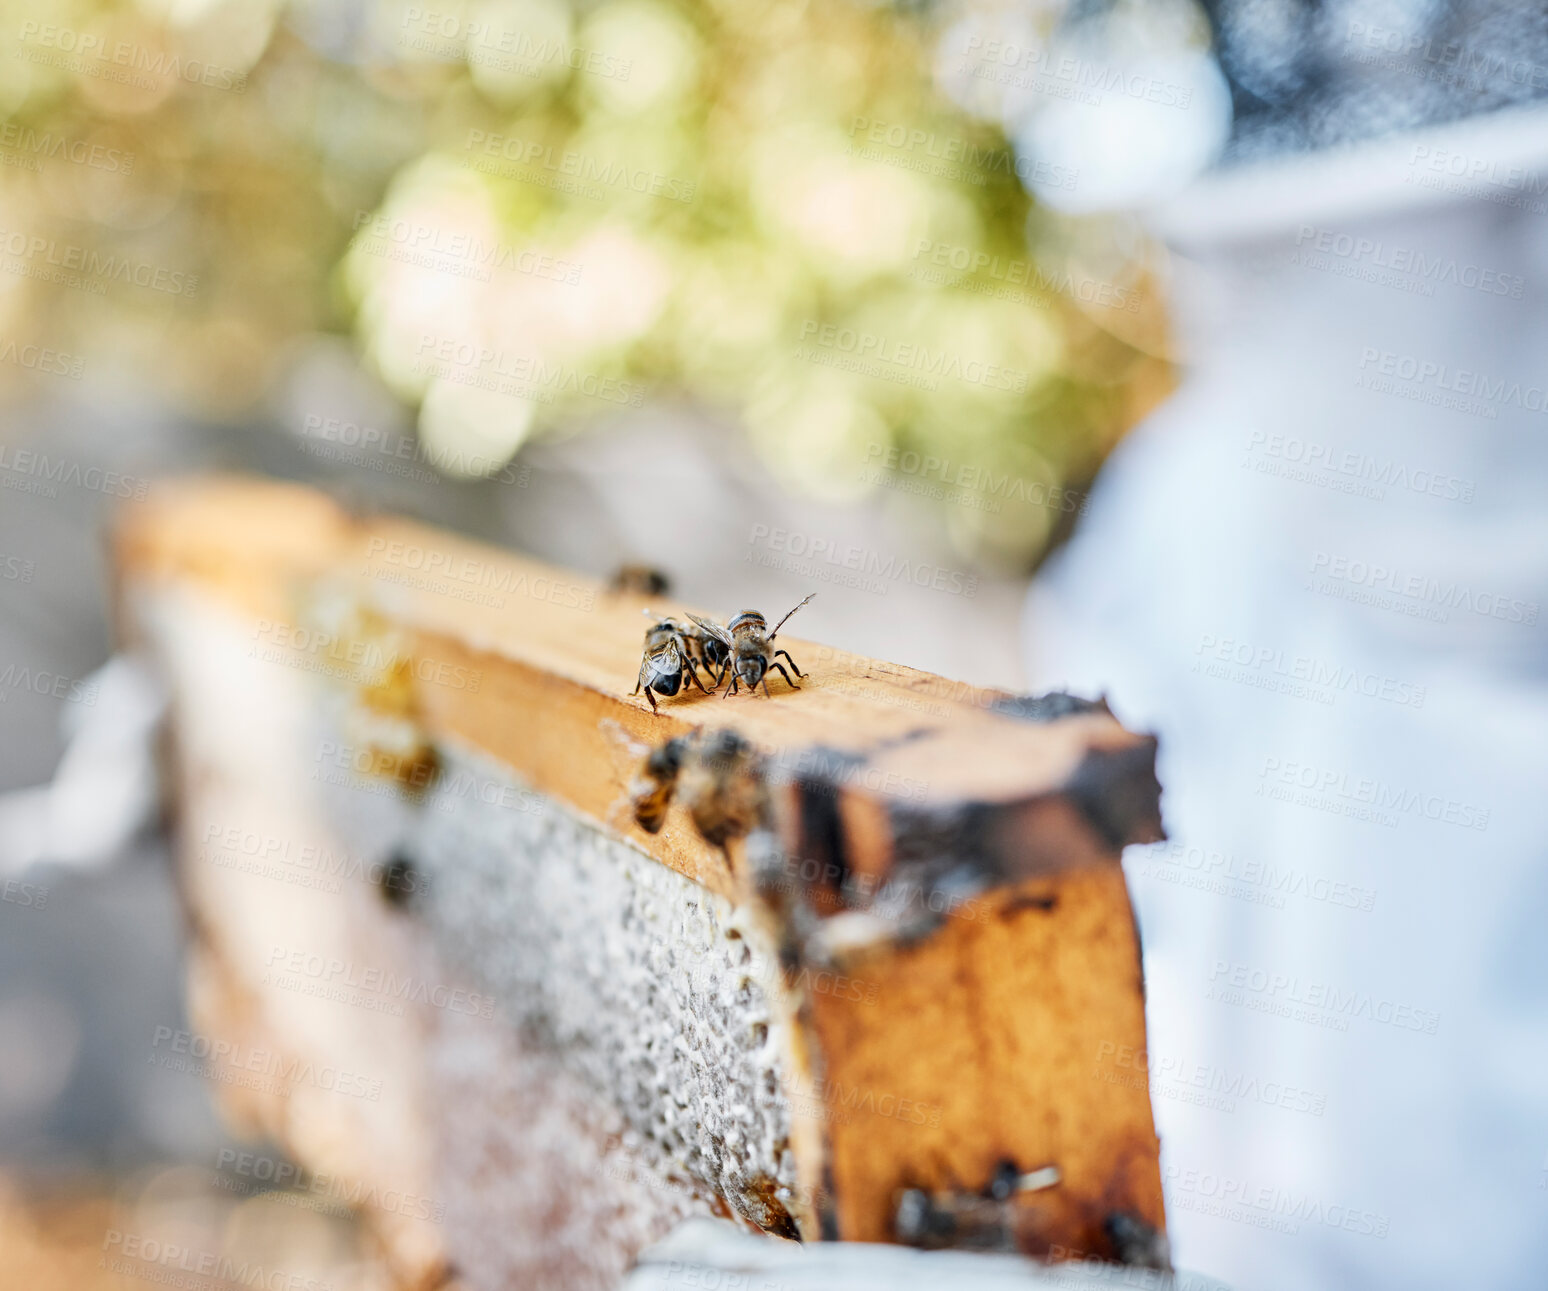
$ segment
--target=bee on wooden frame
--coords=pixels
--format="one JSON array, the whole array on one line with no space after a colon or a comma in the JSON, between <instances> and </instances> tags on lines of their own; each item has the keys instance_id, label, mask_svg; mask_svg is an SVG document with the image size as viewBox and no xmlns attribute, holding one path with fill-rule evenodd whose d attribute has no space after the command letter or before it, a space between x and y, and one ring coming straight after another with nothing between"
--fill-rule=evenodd
<instances>
[{"instance_id":1,"label":"bee on wooden frame","mask_svg":"<svg viewBox=\"0 0 1548 1291\"><path fill-rule=\"evenodd\" d=\"M655 616L648 608L644 613L662 623L671 623L681 635L681 644L686 647L686 657L705 670L706 675L713 674L716 679L713 686L718 687L730 656L728 647L718 638L695 623Z\"/></svg>"},{"instance_id":2,"label":"bee on wooden frame","mask_svg":"<svg viewBox=\"0 0 1548 1291\"><path fill-rule=\"evenodd\" d=\"M672 738L654 747L634 741L616 722L605 720L602 727L621 757L634 762L623 795L607 816L615 828L627 814L648 834L660 833L673 800L682 804L702 837L717 847L766 824L770 809L764 756L748 741L732 730L698 731Z\"/></svg>"},{"instance_id":3,"label":"bee on wooden frame","mask_svg":"<svg viewBox=\"0 0 1548 1291\"><path fill-rule=\"evenodd\" d=\"M768 670L778 670L793 689L800 689L777 658L782 655L798 677L805 677L787 651L773 648L773 642L785 622L814 598L814 592L788 612L770 632L764 614L754 610L743 610L724 627L696 615L688 615L697 626L720 643L729 656L732 680L726 696L736 693L739 682L754 691L761 682L766 695L770 694L766 678Z\"/></svg>"},{"instance_id":4,"label":"bee on wooden frame","mask_svg":"<svg viewBox=\"0 0 1548 1291\"><path fill-rule=\"evenodd\" d=\"M649 834L659 834L673 798L684 758L692 746L692 737L678 736L647 752L627 788L627 797L637 823Z\"/></svg>"},{"instance_id":5,"label":"bee on wooden frame","mask_svg":"<svg viewBox=\"0 0 1548 1291\"><path fill-rule=\"evenodd\" d=\"M691 651L696 652L697 661L704 666L707 673L713 670L715 677L714 685L717 689L723 679L730 657L730 650L721 637L713 634L696 622L681 625Z\"/></svg>"},{"instance_id":6,"label":"bee on wooden frame","mask_svg":"<svg viewBox=\"0 0 1548 1291\"><path fill-rule=\"evenodd\" d=\"M713 845L723 849L730 839L744 836L753 829L767 823L770 809L764 757L749 741L730 729L702 732L680 758L680 772L676 793L677 799L689 813L700 835Z\"/></svg>"},{"instance_id":7,"label":"bee on wooden frame","mask_svg":"<svg viewBox=\"0 0 1548 1291\"><path fill-rule=\"evenodd\" d=\"M609 593L616 595L663 596L671 594L671 577L659 569L648 565L631 563L619 566L612 576L608 586Z\"/></svg>"},{"instance_id":8,"label":"bee on wooden frame","mask_svg":"<svg viewBox=\"0 0 1548 1291\"><path fill-rule=\"evenodd\" d=\"M610 745L624 792L611 806L606 817L609 826L616 829L625 828L623 822L631 816L647 833L655 834L661 831L674 796L682 763L698 737L692 733L672 738L654 746L635 739L614 719L601 720L599 727Z\"/></svg>"},{"instance_id":9,"label":"bee on wooden frame","mask_svg":"<svg viewBox=\"0 0 1548 1291\"><path fill-rule=\"evenodd\" d=\"M644 649L636 686L632 694L637 694L643 689L654 712L659 708L654 695L676 696L683 687L685 671L704 694L710 693L699 676L695 655L702 654L701 648L690 641L688 634L691 630L672 618L660 618L645 634Z\"/></svg>"}]
</instances>

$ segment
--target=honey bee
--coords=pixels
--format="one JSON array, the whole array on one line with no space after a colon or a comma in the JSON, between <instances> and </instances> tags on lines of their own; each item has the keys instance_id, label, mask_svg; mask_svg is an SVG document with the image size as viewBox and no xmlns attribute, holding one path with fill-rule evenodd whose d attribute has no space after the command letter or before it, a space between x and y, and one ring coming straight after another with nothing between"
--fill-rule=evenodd
<instances>
[{"instance_id":1,"label":"honey bee","mask_svg":"<svg viewBox=\"0 0 1548 1291\"><path fill-rule=\"evenodd\" d=\"M721 638L713 634L695 622L682 625L685 637L692 651L696 651L697 660L704 666L707 672L713 669L715 676L714 686L718 688L723 677L730 658L730 650Z\"/></svg>"},{"instance_id":2,"label":"honey bee","mask_svg":"<svg viewBox=\"0 0 1548 1291\"><path fill-rule=\"evenodd\" d=\"M666 741L658 747L649 750L628 787L627 794L636 821L648 834L660 833L672 800L683 761L692 743L692 737L680 736Z\"/></svg>"},{"instance_id":3,"label":"honey bee","mask_svg":"<svg viewBox=\"0 0 1548 1291\"><path fill-rule=\"evenodd\" d=\"M770 807L765 781L765 760L755 747L732 730L697 732L675 737L653 748L631 739L616 722L606 720L603 729L622 756L634 760L635 770L608 821L616 827L627 812L646 833L659 834L674 798L684 807L701 835L715 846L724 847L726 842L766 823Z\"/></svg>"},{"instance_id":4,"label":"honey bee","mask_svg":"<svg viewBox=\"0 0 1548 1291\"><path fill-rule=\"evenodd\" d=\"M712 845L723 848L730 839L743 836L766 821L770 810L763 757L752 744L731 729L702 733L682 761L677 791L678 799L689 813L700 834Z\"/></svg>"},{"instance_id":5,"label":"honey bee","mask_svg":"<svg viewBox=\"0 0 1548 1291\"><path fill-rule=\"evenodd\" d=\"M683 625L671 618L660 618L645 634L643 655L636 687L631 694L638 694L642 687L654 712L658 709L655 693L675 697L683 686L685 671L705 694L709 693L699 676L694 654L702 653L699 647L691 642Z\"/></svg>"},{"instance_id":6,"label":"honey bee","mask_svg":"<svg viewBox=\"0 0 1548 1291\"><path fill-rule=\"evenodd\" d=\"M608 741L623 792L607 811L606 820L611 829L626 829L625 821L631 818L651 835L660 832L672 800L683 758L697 736L691 734L672 738L655 747L635 739L615 720L606 718L598 726Z\"/></svg>"},{"instance_id":7,"label":"honey bee","mask_svg":"<svg viewBox=\"0 0 1548 1291\"><path fill-rule=\"evenodd\" d=\"M778 659L782 655L798 676L804 677L792 657L784 649L774 650L771 645L785 622L814 598L814 592L788 612L770 632L764 614L754 610L745 610L736 615L725 628L697 615L689 615L695 624L719 643L728 655L733 679L725 696L735 694L740 682L754 691L761 682L766 695L770 695L765 674L772 669L778 670L792 688L800 690ZM716 684L725 676L723 667Z\"/></svg>"},{"instance_id":8,"label":"honey bee","mask_svg":"<svg viewBox=\"0 0 1548 1291\"><path fill-rule=\"evenodd\" d=\"M680 633L687 657L705 669L706 674L714 673L716 679L714 685L718 687L730 655L727 646L720 640L695 623L657 616L647 609L643 612L650 617L664 623L670 622Z\"/></svg>"},{"instance_id":9,"label":"honey bee","mask_svg":"<svg viewBox=\"0 0 1548 1291\"><path fill-rule=\"evenodd\" d=\"M615 571L608 585L608 591L615 595L664 596L671 592L671 578L664 572L651 566L642 564L623 564Z\"/></svg>"}]
</instances>

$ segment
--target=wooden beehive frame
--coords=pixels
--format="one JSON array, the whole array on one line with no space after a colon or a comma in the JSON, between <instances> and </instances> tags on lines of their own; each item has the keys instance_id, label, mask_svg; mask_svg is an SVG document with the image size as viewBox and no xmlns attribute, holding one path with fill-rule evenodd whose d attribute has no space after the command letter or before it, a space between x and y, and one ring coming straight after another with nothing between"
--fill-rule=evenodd
<instances>
[{"instance_id":1,"label":"wooden beehive frame","mask_svg":"<svg viewBox=\"0 0 1548 1291\"><path fill-rule=\"evenodd\" d=\"M379 721L383 771L409 785L441 746L470 750L597 830L689 880L732 909L751 910L784 977L779 1005L788 1016L784 1077L800 1084L789 1127L802 1196L771 1209L755 1197L726 1197L729 1209L778 1230L777 1214L808 1238L897 1241L904 1194L926 1209L919 1235L943 1244L1006 1241L1029 1253L1135 1254L1124 1232L1164 1229L1157 1145L1146 1088L1091 1077L1103 1046L1145 1046L1138 942L1118 857L1124 845L1160 837L1153 741L1124 731L1105 709L1023 701L781 635L808 676L800 692L665 699L655 714L634 689L644 626L639 598L610 595L591 580L402 520L352 517L307 489L244 480L208 479L168 485L124 518L116 544L126 637L144 635L134 609L136 589L187 589L304 650L325 639L360 710ZM731 726L765 756L771 809L765 834L713 847L675 807L660 834L645 834L618 806L631 769L621 747ZM998 1202L988 1196L1008 1178L1035 1177L1041 1185Z\"/></svg>"}]
</instances>

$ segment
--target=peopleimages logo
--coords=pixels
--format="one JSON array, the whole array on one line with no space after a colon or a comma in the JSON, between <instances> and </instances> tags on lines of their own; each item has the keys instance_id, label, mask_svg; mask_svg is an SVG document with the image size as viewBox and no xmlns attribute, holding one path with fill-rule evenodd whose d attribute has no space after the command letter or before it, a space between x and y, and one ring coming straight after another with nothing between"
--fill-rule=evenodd
<instances>
[{"instance_id":1,"label":"peopleimages logo","mask_svg":"<svg viewBox=\"0 0 1548 1291\"><path fill-rule=\"evenodd\" d=\"M1417 468L1400 459L1381 457L1353 450L1339 449L1325 442L1253 430L1245 447L1249 457L1242 463L1264 473L1326 486L1342 492L1359 493L1379 500L1387 487L1464 504L1472 503L1476 490L1476 481L1432 470Z\"/></svg>"},{"instance_id":2,"label":"peopleimages logo","mask_svg":"<svg viewBox=\"0 0 1548 1291\"><path fill-rule=\"evenodd\" d=\"M1548 412L1548 389L1501 377L1496 378L1465 368L1457 368L1439 361L1364 346L1359 364L1363 377L1362 386L1380 391L1401 394L1401 388L1391 386L1393 380L1430 391L1434 397L1409 396L1424 401L1494 417L1499 406L1513 407L1538 413Z\"/></svg>"},{"instance_id":3,"label":"peopleimages logo","mask_svg":"<svg viewBox=\"0 0 1548 1291\"><path fill-rule=\"evenodd\" d=\"M924 343L893 338L863 330L809 319L802 322L798 357L806 357L800 351L811 348L833 352L879 365L878 376L890 370L898 372L916 372L927 378L957 380L973 385L1020 394L1028 389L1028 374L1025 370L1009 368L962 356L943 349L932 349Z\"/></svg>"},{"instance_id":4,"label":"peopleimages logo","mask_svg":"<svg viewBox=\"0 0 1548 1291\"><path fill-rule=\"evenodd\" d=\"M1323 1201L1307 1194L1274 1185L1255 1186L1247 1181L1169 1164L1163 1171L1168 1200L1179 1209L1194 1210L1277 1231L1298 1233L1302 1224L1317 1224L1355 1234L1381 1239L1388 1236L1390 1217L1357 1207Z\"/></svg>"},{"instance_id":5,"label":"peopleimages logo","mask_svg":"<svg viewBox=\"0 0 1548 1291\"><path fill-rule=\"evenodd\" d=\"M539 793L504 780L478 775L460 766L448 770L432 759L385 750L367 745L340 744L326 740L320 743L314 755L313 780L369 794L396 796L402 789L429 796L428 809L449 814L459 812L461 802L470 801L504 810L536 814L546 813L548 800ZM429 882L428 875L416 880L420 888Z\"/></svg>"},{"instance_id":6,"label":"peopleimages logo","mask_svg":"<svg viewBox=\"0 0 1548 1291\"><path fill-rule=\"evenodd\" d=\"M0 555L0 581L17 581L30 584L34 578L36 566L34 561L11 555Z\"/></svg>"},{"instance_id":7,"label":"peopleimages logo","mask_svg":"<svg viewBox=\"0 0 1548 1291\"><path fill-rule=\"evenodd\" d=\"M604 159L570 149L556 150L554 146L540 139L508 136L470 128L464 148L516 164L526 170L492 172L516 178L527 178L542 185L569 191L567 186L549 182L555 179L573 180L586 196L605 197L604 189L645 194L683 203L694 200L695 181L632 166L619 159Z\"/></svg>"},{"instance_id":8,"label":"peopleimages logo","mask_svg":"<svg viewBox=\"0 0 1548 1291\"><path fill-rule=\"evenodd\" d=\"M467 231L449 230L423 222L366 210L357 210L354 226L356 232L364 231L358 245L369 254L390 254L407 262L475 277L481 281L492 281L492 270L546 279L568 285L579 285L585 266L530 248L521 248L502 243L487 242Z\"/></svg>"},{"instance_id":9,"label":"peopleimages logo","mask_svg":"<svg viewBox=\"0 0 1548 1291\"><path fill-rule=\"evenodd\" d=\"M18 32L21 41L39 48L16 51L16 58L73 71L88 76L149 89L172 80L240 93L246 89L247 74L171 52L166 47L142 45L138 42L106 39L100 32L80 31L69 27L24 20Z\"/></svg>"},{"instance_id":10,"label":"peopleimages logo","mask_svg":"<svg viewBox=\"0 0 1548 1291\"><path fill-rule=\"evenodd\" d=\"M58 136L50 132L40 134L34 129L15 123L0 124L0 148L9 149L30 161L45 158L64 161L114 173L129 174L134 170L136 154L91 140Z\"/></svg>"},{"instance_id":11,"label":"peopleimages logo","mask_svg":"<svg viewBox=\"0 0 1548 1291\"><path fill-rule=\"evenodd\" d=\"M332 892L342 891L343 881L357 881L379 889L392 878L392 863L314 843L296 841L243 828L212 823L204 829L198 854L199 860L217 867L279 879ZM429 886L429 875L417 871L395 881L398 892L421 892Z\"/></svg>"},{"instance_id":12,"label":"peopleimages logo","mask_svg":"<svg viewBox=\"0 0 1548 1291\"><path fill-rule=\"evenodd\" d=\"M926 281L940 283L955 280L970 289L971 276L979 276L1013 287L1028 286L1045 293L1077 299L1085 303L1136 314L1141 307L1141 297L1137 289L1118 285L1086 276L1077 278L1067 269L1049 272L1032 260L1005 259L982 249L921 238L917 241L913 257L916 267L938 271L932 275L914 274ZM1005 292L1001 298L1029 301L1036 298L1025 293ZM970 276L967 282L962 282L962 275Z\"/></svg>"},{"instance_id":13,"label":"peopleimages logo","mask_svg":"<svg viewBox=\"0 0 1548 1291\"><path fill-rule=\"evenodd\" d=\"M260 1291L332 1291L333 1283L232 1257L218 1251L204 1251L140 1234L110 1228L103 1238L99 1267L123 1276L131 1276L176 1287L198 1287L203 1283L245 1287Z\"/></svg>"},{"instance_id":14,"label":"peopleimages logo","mask_svg":"<svg viewBox=\"0 0 1548 1291\"><path fill-rule=\"evenodd\" d=\"M1099 1042L1093 1078L1134 1088L1150 1087L1152 1093L1230 1113L1240 1100L1320 1117L1324 1114L1327 1096L1281 1080L1269 1079L1243 1071L1188 1060L1177 1055L1156 1055L1147 1050L1106 1040Z\"/></svg>"},{"instance_id":15,"label":"peopleimages logo","mask_svg":"<svg viewBox=\"0 0 1548 1291\"><path fill-rule=\"evenodd\" d=\"M253 629L254 645L249 648L248 656L352 682L358 685L370 685L389 678L409 677L426 684L476 692L482 684L482 670L449 663L426 656L386 648L380 641L350 637L269 619L260 619Z\"/></svg>"},{"instance_id":16,"label":"peopleimages logo","mask_svg":"<svg viewBox=\"0 0 1548 1291\"><path fill-rule=\"evenodd\" d=\"M1299 975L1280 973L1238 962L1217 959L1210 972L1206 998L1329 1027L1338 1030L1348 1030L1348 1020L1363 1020L1431 1035L1437 1034L1440 1013L1377 997L1356 989L1343 989L1331 983L1303 980Z\"/></svg>"},{"instance_id":17,"label":"peopleimages logo","mask_svg":"<svg viewBox=\"0 0 1548 1291\"><path fill-rule=\"evenodd\" d=\"M648 389L643 383L576 369L567 364L529 355L518 355L499 348L480 346L454 338L422 334L415 350L415 372L455 383L485 389L544 404L553 402L556 397L587 397L618 405L641 407Z\"/></svg>"},{"instance_id":18,"label":"peopleimages logo","mask_svg":"<svg viewBox=\"0 0 1548 1291\"><path fill-rule=\"evenodd\" d=\"M1322 551L1314 553L1310 572L1334 583L1365 590L1366 597L1346 596L1342 599L1366 600L1383 608L1400 609L1415 616L1447 622L1451 611L1458 609L1507 622L1531 626L1538 622L1539 604L1477 590L1460 581L1446 581L1423 575L1406 573L1381 563L1361 560ZM1385 600L1381 594L1402 599L1397 602Z\"/></svg>"},{"instance_id":19,"label":"peopleimages logo","mask_svg":"<svg viewBox=\"0 0 1548 1291\"><path fill-rule=\"evenodd\" d=\"M1356 777L1345 771L1271 756L1265 758L1260 774L1259 795L1309 806L1315 806L1395 826L1402 815L1483 831L1488 829L1491 813L1489 808L1395 785L1370 777Z\"/></svg>"},{"instance_id":20,"label":"peopleimages logo","mask_svg":"<svg viewBox=\"0 0 1548 1291\"><path fill-rule=\"evenodd\" d=\"M287 1056L271 1049L255 1049L239 1043L158 1024L154 1029L149 1065L182 1074L189 1074L218 1083L267 1092L279 1097L289 1097L297 1087L308 1086L326 1092L380 1102L383 1082L327 1065L320 1066L309 1060Z\"/></svg>"},{"instance_id":21,"label":"peopleimages logo","mask_svg":"<svg viewBox=\"0 0 1548 1291\"><path fill-rule=\"evenodd\" d=\"M1363 47L1366 52L1358 57L1361 63L1414 70L1427 79L1482 92L1487 88L1501 88L1501 81L1537 91L1548 90L1548 68L1519 56L1519 46L1464 43L1456 40L1440 41L1406 25L1394 28L1351 19L1347 26L1345 46ZM1388 55L1384 60L1372 57L1372 53Z\"/></svg>"},{"instance_id":22,"label":"peopleimages logo","mask_svg":"<svg viewBox=\"0 0 1548 1291\"><path fill-rule=\"evenodd\" d=\"M744 562L781 570L809 578L884 595L893 583L909 583L917 587L971 597L977 594L979 581L976 575L825 538L759 523L752 526Z\"/></svg>"},{"instance_id":23,"label":"peopleimages logo","mask_svg":"<svg viewBox=\"0 0 1548 1291\"><path fill-rule=\"evenodd\" d=\"M1341 263L1351 267L1346 276L1363 276L1358 269L1390 272L1396 278L1368 280L1389 283L1412 279L1414 287L1424 286L1423 295L1432 295L1435 285L1452 285L1519 300L1524 294L1525 278L1474 264L1459 264L1454 258L1436 255L1371 238L1302 223L1296 237L1297 252L1290 263L1323 269L1332 268ZM1312 256L1332 258L1320 261Z\"/></svg>"},{"instance_id":24,"label":"peopleimages logo","mask_svg":"<svg viewBox=\"0 0 1548 1291\"><path fill-rule=\"evenodd\" d=\"M15 258L29 276L46 278L100 293L108 282L132 285L174 296L193 297L197 292L199 276L151 263L99 252L91 248L20 230L0 230L0 253Z\"/></svg>"},{"instance_id":25,"label":"peopleimages logo","mask_svg":"<svg viewBox=\"0 0 1548 1291\"><path fill-rule=\"evenodd\" d=\"M13 692L29 692L41 696L94 707L99 691L97 682L78 679L10 662L0 669L0 704L5 703Z\"/></svg>"},{"instance_id":26,"label":"peopleimages logo","mask_svg":"<svg viewBox=\"0 0 1548 1291\"><path fill-rule=\"evenodd\" d=\"M401 1016L401 1004L424 1005L487 1020L493 1018L494 997L409 975L400 975L391 970L283 945L270 946L263 983L307 995Z\"/></svg>"},{"instance_id":27,"label":"peopleimages logo","mask_svg":"<svg viewBox=\"0 0 1548 1291\"><path fill-rule=\"evenodd\" d=\"M47 903L49 889L45 886L22 882L16 879L7 879L0 883L0 900L25 908L44 909Z\"/></svg>"},{"instance_id":28,"label":"peopleimages logo","mask_svg":"<svg viewBox=\"0 0 1548 1291\"><path fill-rule=\"evenodd\" d=\"M1517 166L1502 166L1497 159L1423 145L1413 145L1410 157L1410 168L1419 168L1456 180L1465 180L1487 185L1511 192L1522 192L1534 195L1548 193L1548 176Z\"/></svg>"},{"instance_id":29,"label":"peopleimages logo","mask_svg":"<svg viewBox=\"0 0 1548 1291\"><path fill-rule=\"evenodd\" d=\"M530 467L502 457L467 451L459 447L443 448L430 445L412 436L317 414L307 414L301 428L302 448L315 456L434 484L442 481L444 472L524 487L530 482ZM416 469L418 463L427 463L433 470Z\"/></svg>"},{"instance_id":30,"label":"peopleimages logo","mask_svg":"<svg viewBox=\"0 0 1548 1291\"><path fill-rule=\"evenodd\" d=\"M1147 863L1142 874L1190 887L1232 896L1275 908L1284 908L1287 895L1364 912L1373 910L1377 895L1377 890L1301 869L1206 848L1174 839L1132 850Z\"/></svg>"},{"instance_id":31,"label":"peopleimages logo","mask_svg":"<svg viewBox=\"0 0 1548 1291\"><path fill-rule=\"evenodd\" d=\"M896 1119L918 1126L939 1127L943 1113L940 1106L901 1096L891 1091L846 1084L835 1079L794 1074L785 1083L792 1104L804 1114L842 1125L851 1124L856 1116Z\"/></svg>"},{"instance_id":32,"label":"peopleimages logo","mask_svg":"<svg viewBox=\"0 0 1548 1291\"><path fill-rule=\"evenodd\" d=\"M464 57L471 63L489 63L535 77L544 65L556 69L560 67L608 79L627 81L632 73L633 60L568 44L565 40L494 22L473 20L456 11L408 7L403 13L401 34L412 47L451 58Z\"/></svg>"},{"instance_id":33,"label":"peopleimages logo","mask_svg":"<svg viewBox=\"0 0 1548 1291\"><path fill-rule=\"evenodd\" d=\"M47 374L64 376L73 380L79 380L83 374L84 361L82 357L48 347L8 338L0 337L0 362Z\"/></svg>"},{"instance_id":34,"label":"peopleimages logo","mask_svg":"<svg viewBox=\"0 0 1548 1291\"><path fill-rule=\"evenodd\" d=\"M910 486L900 490L997 514L1006 502L1019 501L1069 514L1086 514L1090 496L1083 491L1064 488L1039 479L1031 480L970 463L958 463L946 458L873 442L867 447L866 462L882 462L882 469L868 469L860 477L889 488L901 481Z\"/></svg>"},{"instance_id":35,"label":"peopleimages logo","mask_svg":"<svg viewBox=\"0 0 1548 1291\"><path fill-rule=\"evenodd\" d=\"M1034 38L1025 44L974 34L968 39L960 70L968 71L974 77L1024 89L1029 89L1096 106L1110 93L1156 105L1186 109L1191 105L1193 86L1165 80L1106 61L1093 61L1058 49Z\"/></svg>"},{"instance_id":36,"label":"peopleimages logo","mask_svg":"<svg viewBox=\"0 0 1548 1291\"><path fill-rule=\"evenodd\" d=\"M595 599L594 590L540 573L530 576L526 570L453 554L437 549L374 537L368 540L364 573L383 581L396 582L445 595L503 608L506 593L591 612ZM374 567L378 565L392 566L403 572Z\"/></svg>"},{"instance_id":37,"label":"peopleimages logo","mask_svg":"<svg viewBox=\"0 0 1548 1291\"><path fill-rule=\"evenodd\" d=\"M1078 185L1079 171L1023 155L1002 146L985 147L957 136L939 136L933 131L856 115L849 130L852 141L863 136L864 144L851 143L851 153L864 159L889 163L945 178L954 178L981 185L984 175L996 173L1020 179L1024 184L1072 190ZM889 148L898 156L892 160L878 149Z\"/></svg>"},{"instance_id":38,"label":"peopleimages logo","mask_svg":"<svg viewBox=\"0 0 1548 1291\"><path fill-rule=\"evenodd\" d=\"M401 1190L330 1174L316 1174L289 1161L226 1147L218 1151L215 1182L218 1187L244 1195L260 1191L281 1200L294 1196L314 1204L309 1207L345 1217L352 1211L369 1209L440 1224L446 1215L444 1203Z\"/></svg>"},{"instance_id":39,"label":"peopleimages logo","mask_svg":"<svg viewBox=\"0 0 1548 1291\"><path fill-rule=\"evenodd\" d=\"M1337 665L1306 655L1291 655L1281 648L1203 634L1195 651L1196 661L1191 671L1207 676L1312 699L1331 704L1338 693L1356 693L1364 697L1416 708L1424 706L1426 688L1373 672Z\"/></svg>"}]
</instances>

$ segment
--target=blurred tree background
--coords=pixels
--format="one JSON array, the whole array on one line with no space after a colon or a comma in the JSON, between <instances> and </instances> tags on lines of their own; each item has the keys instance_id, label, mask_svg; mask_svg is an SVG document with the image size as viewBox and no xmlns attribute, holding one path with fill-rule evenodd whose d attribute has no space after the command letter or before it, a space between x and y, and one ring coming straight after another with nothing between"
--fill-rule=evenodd
<instances>
[{"instance_id":1,"label":"blurred tree background","mask_svg":"<svg viewBox=\"0 0 1548 1291\"><path fill-rule=\"evenodd\" d=\"M961 553L1009 569L1028 569L1056 533L1111 446L1170 386L1153 253L1119 221L1049 210L1028 189L1076 189L1081 172L1016 149L997 121L968 113L942 87L942 31L962 13L794 0L423 0L59 0L0 2L0 348L0 384L77 374L151 384L197 418L245 424L307 343L329 333L351 336L362 364L414 409L423 456L447 475L493 474L535 438L567 434L655 399L684 397L724 411L786 487L839 503L888 487L941 501L936 514ZM1004 85L1003 63L961 61L947 71Z\"/></svg>"}]
</instances>

